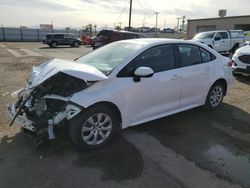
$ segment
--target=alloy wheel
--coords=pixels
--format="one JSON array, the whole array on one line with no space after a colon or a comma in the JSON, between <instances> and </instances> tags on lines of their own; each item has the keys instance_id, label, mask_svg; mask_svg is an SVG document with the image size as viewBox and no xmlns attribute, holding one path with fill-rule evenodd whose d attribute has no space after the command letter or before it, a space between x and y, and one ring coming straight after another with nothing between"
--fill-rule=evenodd
<instances>
[{"instance_id":1,"label":"alloy wheel","mask_svg":"<svg viewBox=\"0 0 250 188\"><path fill-rule=\"evenodd\" d=\"M223 98L223 88L219 85L218 85L214 87L210 95L210 103L212 107L217 107L221 102Z\"/></svg>"},{"instance_id":2,"label":"alloy wheel","mask_svg":"<svg viewBox=\"0 0 250 188\"><path fill-rule=\"evenodd\" d=\"M112 130L112 123L111 119L107 114L103 113L98 113L89 117L83 124L81 134L82 132L82 138L84 142L90 145L98 145L104 142L109 136Z\"/></svg>"}]
</instances>

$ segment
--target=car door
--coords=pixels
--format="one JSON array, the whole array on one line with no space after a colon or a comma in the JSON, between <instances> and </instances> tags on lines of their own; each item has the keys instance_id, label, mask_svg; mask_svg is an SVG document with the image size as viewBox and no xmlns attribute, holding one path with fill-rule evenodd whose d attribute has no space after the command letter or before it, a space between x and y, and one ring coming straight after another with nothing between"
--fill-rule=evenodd
<instances>
[{"instance_id":1,"label":"car door","mask_svg":"<svg viewBox=\"0 0 250 188\"><path fill-rule=\"evenodd\" d=\"M155 119L153 118L161 115L178 109L179 105L180 89L181 81L179 72L176 68L175 59L175 53L174 49L172 45L164 45L162 46L154 47L146 51L139 56L125 67L120 73L120 82L127 85L125 90L126 96L127 105L127 109L132 124L136 124L136 122L143 122L146 120ZM133 76L133 72L140 67L151 67L154 71L154 76L147 78L141 78L140 81L134 81ZM130 76L121 76L124 74Z\"/></svg>"},{"instance_id":2,"label":"car door","mask_svg":"<svg viewBox=\"0 0 250 188\"><path fill-rule=\"evenodd\" d=\"M215 50L220 52L225 51L231 50L230 49L230 39L227 32L219 32L215 35L214 48Z\"/></svg>"},{"instance_id":3,"label":"car door","mask_svg":"<svg viewBox=\"0 0 250 188\"><path fill-rule=\"evenodd\" d=\"M65 35L64 36L64 44L67 45L71 45L73 43L73 39L74 40L72 35L67 34Z\"/></svg>"},{"instance_id":4,"label":"car door","mask_svg":"<svg viewBox=\"0 0 250 188\"><path fill-rule=\"evenodd\" d=\"M206 50L196 45L182 44L177 45L177 50L179 54L178 60L180 63L181 68L180 69L182 80L181 86L180 103L180 108L191 108L203 104L207 95L207 94L214 70L215 56Z\"/></svg>"},{"instance_id":5,"label":"car door","mask_svg":"<svg viewBox=\"0 0 250 188\"><path fill-rule=\"evenodd\" d=\"M64 35L62 34L59 34L55 35L56 40L59 45L63 45L64 43Z\"/></svg>"}]
</instances>

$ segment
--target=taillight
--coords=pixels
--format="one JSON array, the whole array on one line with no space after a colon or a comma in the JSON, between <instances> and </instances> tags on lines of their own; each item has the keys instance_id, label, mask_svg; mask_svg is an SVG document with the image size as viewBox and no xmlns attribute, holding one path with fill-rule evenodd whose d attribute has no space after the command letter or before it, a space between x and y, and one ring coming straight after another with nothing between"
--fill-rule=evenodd
<instances>
[{"instance_id":1,"label":"taillight","mask_svg":"<svg viewBox=\"0 0 250 188\"><path fill-rule=\"evenodd\" d=\"M232 60L229 62L228 61L228 66L231 67L233 66L235 62Z\"/></svg>"}]
</instances>

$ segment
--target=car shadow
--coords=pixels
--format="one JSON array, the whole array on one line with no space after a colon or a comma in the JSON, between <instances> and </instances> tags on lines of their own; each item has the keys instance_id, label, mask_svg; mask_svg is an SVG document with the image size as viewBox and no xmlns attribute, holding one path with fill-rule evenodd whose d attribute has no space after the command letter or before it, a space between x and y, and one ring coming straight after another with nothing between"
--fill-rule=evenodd
<instances>
[{"instance_id":1,"label":"car shadow","mask_svg":"<svg viewBox=\"0 0 250 188\"><path fill-rule=\"evenodd\" d=\"M132 130L149 134L161 142L161 144L190 160L203 169L208 170L215 174L217 177L226 179L242 185L248 187L250 186L250 181L249 179L250 173L249 169L250 165L250 143L242 140L241 135L246 136L250 134L250 113L229 104L223 103L216 111L206 111L200 107L163 118L131 128ZM236 166L232 164L238 164Z\"/></svg>"},{"instance_id":2,"label":"car shadow","mask_svg":"<svg viewBox=\"0 0 250 188\"><path fill-rule=\"evenodd\" d=\"M62 171L58 175L58 169L62 168L69 172L72 171L79 174L73 177L78 181L82 178L82 173L88 174L88 170L97 170L103 172L98 174L93 173L93 179L100 179L103 181L107 181L111 180L116 182L120 182L134 179L142 175L144 164L143 159L139 151L121 135L118 136L105 147L94 151L82 152L73 145L67 133L67 126L57 129L57 138L52 141L48 141L36 148L34 144L24 133L20 131L13 136L4 135L0 140L0 182L3 187L13 187L20 182L23 187L31 187L32 179L42 179L39 177L35 177L39 174L52 177L56 175L62 179L67 180L68 176L66 172ZM57 182L57 180L52 178L50 181ZM23 181L29 177L30 181Z\"/></svg>"},{"instance_id":3,"label":"car shadow","mask_svg":"<svg viewBox=\"0 0 250 188\"><path fill-rule=\"evenodd\" d=\"M51 47L47 46L49 47L41 47L38 49L59 49L72 48L76 48L78 47L64 46L58 46L55 48ZM79 48L81 47L80 45Z\"/></svg>"}]
</instances>

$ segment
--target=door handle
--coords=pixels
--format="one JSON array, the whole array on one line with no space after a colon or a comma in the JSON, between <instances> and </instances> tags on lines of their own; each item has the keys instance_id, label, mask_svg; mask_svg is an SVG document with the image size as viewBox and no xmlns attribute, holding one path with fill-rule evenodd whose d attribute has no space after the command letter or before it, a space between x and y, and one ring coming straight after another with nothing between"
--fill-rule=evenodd
<instances>
[{"instance_id":1,"label":"door handle","mask_svg":"<svg viewBox=\"0 0 250 188\"><path fill-rule=\"evenodd\" d=\"M181 79L181 76L180 76L176 74L174 74L171 79L172 80L176 80Z\"/></svg>"}]
</instances>

